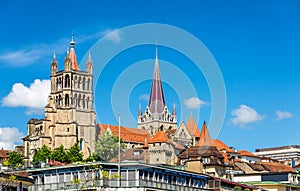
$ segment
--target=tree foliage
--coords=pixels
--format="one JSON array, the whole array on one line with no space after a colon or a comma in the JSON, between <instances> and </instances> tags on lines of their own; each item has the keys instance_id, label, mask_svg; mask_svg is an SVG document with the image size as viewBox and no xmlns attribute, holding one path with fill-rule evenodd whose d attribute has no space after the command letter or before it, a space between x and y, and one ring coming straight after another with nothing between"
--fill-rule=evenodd
<instances>
[{"instance_id":1,"label":"tree foliage","mask_svg":"<svg viewBox=\"0 0 300 191\"><path fill-rule=\"evenodd\" d=\"M51 159L51 156L52 152L50 148L45 145L43 145L35 154L33 158L33 164L35 164L35 165L39 163L40 162L47 162L47 159Z\"/></svg>"},{"instance_id":2,"label":"tree foliage","mask_svg":"<svg viewBox=\"0 0 300 191\"><path fill-rule=\"evenodd\" d=\"M13 151L9 153L8 161L8 165L9 167L14 169L15 168L22 166L24 163L24 161L20 153L16 152L17 151Z\"/></svg>"},{"instance_id":3,"label":"tree foliage","mask_svg":"<svg viewBox=\"0 0 300 191\"><path fill-rule=\"evenodd\" d=\"M99 156L95 153L91 153L93 154L91 155L87 158L86 159L85 161L88 162L93 162L100 161L101 160Z\"/></svg>"},{"instance_id":4,"label":"tree foliage","mask_svg":"<svg viewBox=\"0 0 300 191\"><path fill-rule=\"evenodd\" d=\"M51 156L52 159L60 162L67 162L69 160L67 154L67 153L63 145L60 146L54 150Z\"/></svg>"},{"instance_id":5,"label":"tree foliage","mask_svg":"<svg viewBox=\"0 0 300 191\"><path fill-rule=\"evenodd\" d=\"M101 160L108 161L118 156L118 149L119 145L118 142L119 138L112 133L111 131L105 131L103 136L100 136L98 140L96 141L95 146L95 153L99 156ZM120 146L121 152L124 151L126 146L125 145L121 139L121 144Z\"/></svg>"},{"instance_id":6,"label":"tree foliage","mask_svg":"<svg viewBox=\"0 0 300 191\"><path fill-rule=\"evenodd\" d=\"M80 154L80 148L76 142L67 152L68 157L67 158L68 161L73 162L81 161L83 160L83 156L81 152Z\"/></svg>"}]
</instances>

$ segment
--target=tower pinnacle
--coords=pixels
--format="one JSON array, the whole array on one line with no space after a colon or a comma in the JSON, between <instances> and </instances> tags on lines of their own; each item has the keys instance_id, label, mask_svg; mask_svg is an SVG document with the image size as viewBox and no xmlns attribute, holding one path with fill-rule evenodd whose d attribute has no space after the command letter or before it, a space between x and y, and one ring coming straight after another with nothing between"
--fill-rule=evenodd
<instances>
[{"instance_id":1,"label":"tower pinnacle","mask_svg":"<svg viewBox=\"0 0 300 191\"><path fill-rule=\"evenodd\" d=\"M148 107L149 106L151 113L162 113L164 109L165 105L164 95L162 85L160 74L160 72L158 62L158 56L157 45L156 47L156 58L155 62L154 71L152 82L150 97L149 103Z\"/></svg>"}]
</instances>

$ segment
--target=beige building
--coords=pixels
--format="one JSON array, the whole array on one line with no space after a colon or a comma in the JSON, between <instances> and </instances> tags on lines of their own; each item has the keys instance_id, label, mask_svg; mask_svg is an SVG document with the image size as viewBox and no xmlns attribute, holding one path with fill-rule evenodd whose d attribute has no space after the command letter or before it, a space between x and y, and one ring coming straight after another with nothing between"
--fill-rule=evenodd
<instances>
[{"instance_id":1,"label":"beige building","mask_svg":"<svg viewBox=\"0 0 300 191\"><path fill-rule=\"evenodd\" d=\"M58 64L55 55L51 64L51 73L50 77L51 81L51 92L48 98L48 102L45 108L45 117L42 119L30 119L27 125L28 129L27 136L23 138L25 150L25 158L31 161L36 151L44 145L48 146L53 150L62 145L67 149L68 149L77 142L85 158L88 157L94 150L95 133L96 123L96 116L94 108L93 83L93 63L89 54L86 64L86 71L81 71L78 65L74 47L75 43L73 37L70 46L70 50L65 57L63 70L58 71Z\"/></svg>"}]
</instances>

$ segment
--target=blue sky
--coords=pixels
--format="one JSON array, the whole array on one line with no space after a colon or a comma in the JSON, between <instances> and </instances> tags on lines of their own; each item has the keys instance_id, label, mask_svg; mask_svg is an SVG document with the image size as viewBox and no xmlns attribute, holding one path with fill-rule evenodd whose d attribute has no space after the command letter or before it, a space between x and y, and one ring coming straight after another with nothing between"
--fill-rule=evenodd
<instances>
[{"instance_id":1,"label":"blue sky","mask_svg":"<svg viewBox=\"0 0 300 191\"><path fill-rule=\"evenodd\" d=\"M299 107L300 85L300 2L296 0L279 1L275 0L265 1L245 0L219 1L215 0L205 1L167 1L137 1L109 1L105 2L91 1L51 1L47 2L33 1L0 1L0 24L0 68L1 72L0 99L0 146L8 148L17 143L13 141L25 135L27 122L31 117L44 118L41 114L41 106L44 102L49 84L50 64L55 51L61 69L72 31L75 35L77 59L81 60L98 40L111 32L134 24L151 23L160 23L175 26L188 32L200 40L212 54L222 73L226 89L227 104L224 122L218 138L230 146L253 151L258 148L295 144L300 144L300 135L297 130L300 124L300 112ZM170 110L175 102L180 120L186 121L191 114L197 118L200 128L204 120L209 121L211 113L212 100L207 82L203 74L183 55L167 47L159 46L159 57L166 102ZM155 56L155 41L152 45L131 48L119 54L106 65L98 80L95 97L99 123L117 124L113 111L115 106L112 90L121 95L125 93L115 87L122 86L127 77L136 78L127 71L134 71L135 64L141 62L148 71L145 78L130 90L129 98L121 98L127 105L131 116L136 117L138 105L146 106L151 83L148 76L152 74ZM196 90L196 94L181 96L179 90L184 86L180 82L183 75ZM116 33L110 37L116 44L125 40ZM172 72L168 72L168 66L173 66L174 72L178 71L186 74L172 77ZM135 121L124 119L122 125L135 127ZM128 112L117 109L121 116Z\"/></svg>"}]
</instances>

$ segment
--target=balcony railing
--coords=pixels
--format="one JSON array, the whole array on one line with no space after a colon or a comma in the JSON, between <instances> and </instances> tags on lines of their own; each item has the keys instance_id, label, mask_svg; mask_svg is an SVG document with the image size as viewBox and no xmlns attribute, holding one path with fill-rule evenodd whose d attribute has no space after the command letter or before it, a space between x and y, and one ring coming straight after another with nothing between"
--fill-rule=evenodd
<instances>
[{"instance_id":1,"label":"balcony railing","mask_svg":"<svg viewBox=\"0 0 300 191\"><path fill-rule=\"evenodd\" d=\"M147 188L154 188L157 190L164 190L185 191L201 191L208 190L208 189L189 186L187 185L181 185L169 183L160 182L144 180L119 180L117 179L113 180L109 179L111 180L96 180L90 181L83 185L83 183L78 184L72 183L56 183L46 184L34 185L30 187L29 186L29 191L37 191L68 190L98 190L101 188L135 188L140 187Z\"/></svg>"}]
</instances>

